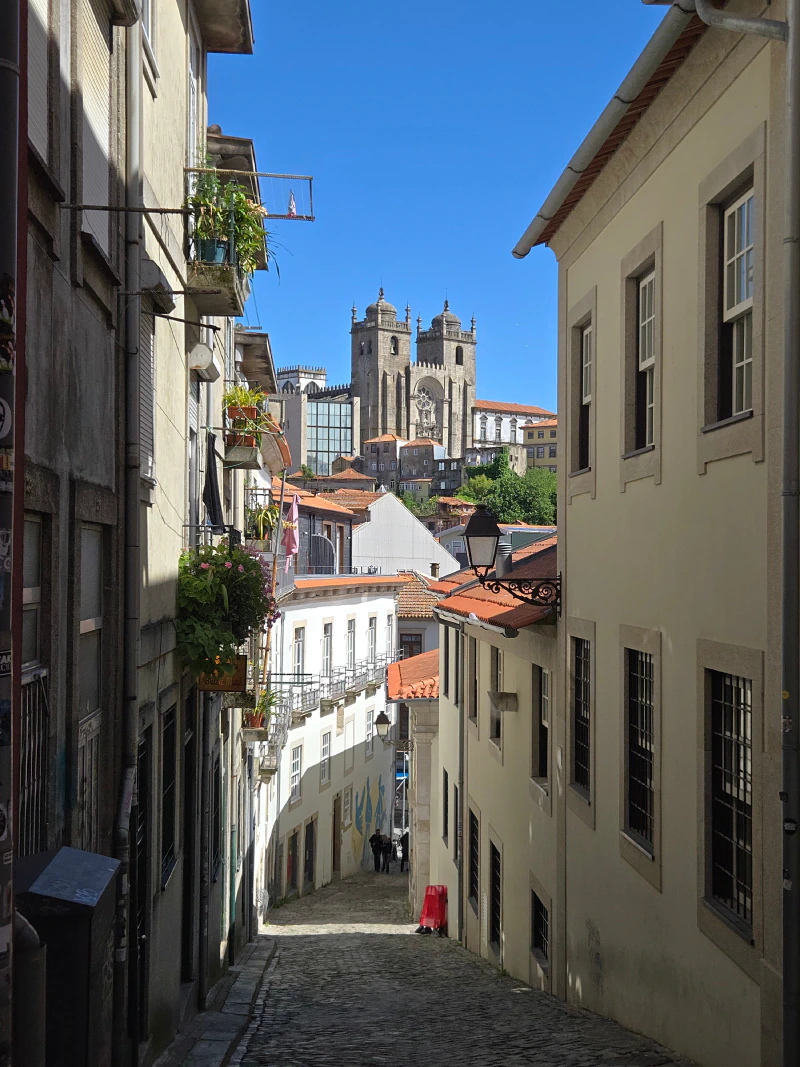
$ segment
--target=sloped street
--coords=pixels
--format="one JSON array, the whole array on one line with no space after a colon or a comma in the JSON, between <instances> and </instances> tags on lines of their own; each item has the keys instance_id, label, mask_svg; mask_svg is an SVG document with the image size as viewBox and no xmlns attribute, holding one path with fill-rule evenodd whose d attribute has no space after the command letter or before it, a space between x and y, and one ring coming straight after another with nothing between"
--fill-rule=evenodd
<instances>
[{"instance_id":1,"label":"sloped street","mask_svg":"<svg viewBox=\"0 0 800 1067\"><path fill-rule=\"evenodd\" d=\"M568 1007L505 976L446 939L414 935L405 910L406 878L396 875L359 875L274 911L269 935L276 937L277 951L259 993L250 1025L229 1062L244 1067L326 1067L332 1065L434 1064L439 1065L536 1065L540 1067L689 1067L687 1062L612 1023Z\"/></svg>"}]
</instances>

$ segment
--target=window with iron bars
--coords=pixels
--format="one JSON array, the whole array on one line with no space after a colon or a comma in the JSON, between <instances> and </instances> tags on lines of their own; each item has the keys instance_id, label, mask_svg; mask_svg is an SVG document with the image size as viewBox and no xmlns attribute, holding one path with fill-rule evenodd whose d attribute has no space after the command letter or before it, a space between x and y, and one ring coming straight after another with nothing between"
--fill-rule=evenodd
<instances>
[{"instance_id":1,"label":"window with iron bars","mask_svg":"<svg viewBox=\"0 0 800 1067\"><path fill-rule=\"evenodd\" d=\"M572 782L586 792L590 790L591 691L590 678L590 643L587 639L573 638L573 677L574 685L572 719L573 739Z\"/></svg>"},{"instance_id":2,"label":"window with iron bars","mask_svg":"<svg viewBox=\"0 0 800 1067\"><path fill-rule=\"evenodd\" d=\"M752 770L752 680L711 670L710 674L711 776L710 813L711 833L711 892L713 899L747 929L752 928L753 916Z\"/></svg>"},{"instance_id":3,"label":"window with iron bars","mask_svg":"<svg viewBox=\"0 0 800 1067\"><path fill-rule=\"evenodd\" d=\"M654 755L654 718L653 655L627 648L627 796L626 829L652 851L654 840L654 792L653 777Z\"/></svg>"},{"instance_id":4,"label":"window with iron bars","mask_svg":"<svg viewBox=\"0 0 800 1067\"><path fill-rule=\"evenodd\" d=\"M172 706L164 715L162 727L162 747L161 845L161 872L163 884L173 869L176 857L176 759L177 755L176 740L176 707Z\"/></svg>"},{"instance_id":5,"label":"window with iron bars","mask_svg":"<svg viewBox=\"0 0 800 1067\"><path fill-rule=\"evenodd\" d=\"M549 911L540 898L535 892L531 890L531 949L541 962L547 963L549 956Z\"/></svg>"},{"instance_id":6,"label":"window with iron bars","mask_svg":"<svg viewBox=\"0 0 800 1067\"><path fill-rule=\"evenodd\" d=\"M480 891L480 826L478 818L471 809L469 815L469 878L468 882L469 892L469 898L477 909Z\"/></svg>"},{"instance_id":7,"label":"window with iron bars","mask_svg":"<svg viewBox=\"0 0 800 1067\"><path fill-rule=\"evenodd\" d=\"M499 947L501 938L502 892L502 864L500 850L490 841L490 898L489 921L489 942Z\"/></svg>"}]
</instances>

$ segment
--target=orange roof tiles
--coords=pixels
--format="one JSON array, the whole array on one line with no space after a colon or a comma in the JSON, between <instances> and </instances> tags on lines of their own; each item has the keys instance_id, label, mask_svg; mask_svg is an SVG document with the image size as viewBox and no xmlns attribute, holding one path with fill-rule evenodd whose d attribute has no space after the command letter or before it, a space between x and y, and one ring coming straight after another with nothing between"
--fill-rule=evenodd
<instances>
[{"instance_id":1,"label":"orange roof tiles","mask_svg":"<svg viewBox=\"0 0 800 1067\"><path fill-rule=\"evenodd\" d=\"M443 503L454 507L475 509L475 504L469 501L459 498L444 496L439 496L437 501L441 504Z\"/></svg>"},{"instance_id":2,"label":"orange roof tiles","mask_svg":"<svg viewBox=\"0 0 800 1067\"><path fill-rule=\"evenodd\" d=\"M378 492L351 488L341 488L324 495L329 499L343 507L361 510L367 507L386 494Z\"/></svg>"},{"instance_id":3,"label":"orange roof tiles","mask_svg":"<svg viewBox=\"0 0 800 1067\"><path fill-rule=\"evenodd\" d=\"M555 413L533 405L525 405L513 403L498 402L483 400L476 400L475 405L476 410L512 414L540 414L550 416L555 416Z\"/></svg>"},{"instance_id":4,"label":"orange roof tiles","mask_svg":"<svg viewBox=\"0 0 800 1067\"><path fill-rule=\"evenodd\" d=\"M438 648L413 657L390 664L388 670L387 698L391 701L403 701L419 699L437 699L439 694L439 652Z\"/></svg>"},{"instance_id":5,"label":"orange roof tiles","mask_svg":"<svg viewBox=\"0 0 800 1067\"><path fill-rule=\"evenodd\" d=\"M387 433L374 438L366 439L364 443L366 444L399 441L404 440L395 435Z\"/></svg>"},{"instance_id":6,"label":"orange roof tiles","mask_svg":"<svg viewBox=\"0 0 800 1067\"><path fill-rule=\"evenodd\" d=\"M429 438L420 438L408 442L401 448L408 448L414 446L441 446L441 443Z\"/></svg>"},{"instance_id":7,"label":"orange roof tiles","mask_svg":"<svg viewBox=\"0 0 800 1067\"><path fill-rule=\"evenodd\" d=\"M548 428L557 428L558 424L558 417L553 417L555 418L541 420L537 422L525 424L520 428L523 430L528 430Z\"/></svg>"},{"instance_id":8,"label":"orange roof tiles","mask_svg":"<svg viewBox=\"0 0 800 1067\"><path fill-rule=\"evenodd\" d=\"M311 494L300 498L299 505L301 509L332 512L352 517L353 513L348 509L336 503L331 502L329 498L332 494Z\"/></svg>"},{"instance_id":9,"label":"orange roof tiles","mask_svg":"<svg viewBox=\"0 0 800 1067\"><path fill-rule=\"evenodd\" d=\"M433 608L440 598L438 594L430 589L424 580L414 572L405 572L399 576L405 578L405 584L399 589L398 604L398 616L402 618L433 618Z\"/></svg>"},{"instance_id":10,"label":"orange roof tiles","mask_svg":"<svg viewBox=\"0 0 800 1067\"><path fill-rule=\"evenodd\" d=\"M298 590L337 589L357 588L361 586L368 586L372 587L384 585L401 586L405 580L397 576L353 575L340 575L338 576L315 577L295 576L295 585Z\"/></svg>"},{"instance_id":11,"label":"orange roof tiles","mask_svg":"<svg viewBox=\"0 0 800 1067\"><path fill-rule=\"evenodd\" d=\"M285 498L290 499L295 494L301 497L311 495L308 491L294 485L287 481L285 487ZM272 492L276 499L276 502L280 500L281 486L281 479L273 476L272 483Z\"/></svg>"},{"instance_id":12,"label":"orange roof tiles","mask_svg":"<svg viewBox=\"0 0 800 1067\"><path fill-rule=\"evenodd\" d=\"M328 475L317 475L315 480L326 480L330 481L341 480L364 480L375 481L375 479L358 471L350 467L336 474Z\"/></svg>"}]
</instances>

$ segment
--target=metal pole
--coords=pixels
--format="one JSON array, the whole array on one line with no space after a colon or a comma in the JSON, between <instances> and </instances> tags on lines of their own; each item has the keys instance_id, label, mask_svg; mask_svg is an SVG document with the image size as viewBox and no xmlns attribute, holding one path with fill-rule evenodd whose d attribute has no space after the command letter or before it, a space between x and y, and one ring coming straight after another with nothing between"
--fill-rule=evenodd
<instances>
[{"instance_id":1,"label":"metal pole","mask_svg":"<svg viewBox=\"0 0 800 1067\"><path fill-rule=\"evenodd\" d=\"M795 1067L800 1061L800 896L800 749L797 738L800 727L800 571L798 556L800 549L800 299L800 100L800 0L787 0L788 38L786 56L786 90L785 141L786 160L784 258L784 429L783 452L783 547L782 677L783 699L783 890L783 1060L785 1067Z\"/></svg>"},{"instance_id":2,"label":"metal pole","mask_svg":"<svg viewBox=\"0 0 800 1067\"><path fill-rule=\"evenodd\" d=\"M19 60L20 0L8 0L0 6L0 115L4 116L0 128L0 395L3 417L0 427L0 446L6 454L8 462L0 476L0 544L3 558L0 573L0 850L2 857L0 864L0 1067L11 1064L12 1022L13 858L14 845L13 804L14 735L11 711L12 684L11 671L12 634L11 617L11 574L13 531L13 499L16 316L18 233L18 177L20 78Z\"/></svg>"}]
</instances>

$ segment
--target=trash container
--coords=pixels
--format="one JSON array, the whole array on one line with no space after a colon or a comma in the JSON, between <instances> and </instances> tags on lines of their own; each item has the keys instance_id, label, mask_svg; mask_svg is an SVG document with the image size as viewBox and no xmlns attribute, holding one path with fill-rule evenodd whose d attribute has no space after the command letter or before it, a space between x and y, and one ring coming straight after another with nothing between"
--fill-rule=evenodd
<instances>
[{"instance_id":1,"label":"trash container","mask_svg":"<svg viewBox=\"0 0 800 1067\"><path fill-rule=\"evenodd\" d=\"M120 862L108 857L67 847L18 859L15 868L15 893L17 910L30 922L47 949L46 966L46 1067L112 1067L111 1046L113 1002L115 891Z\"/></svg>"},{"instance_id":2,"label":"trash container","mask_svg":"<svg viewBox=\"0 0 800 1067\"><path fill-rule=\"evenodd\" d=\"M420 920L420 927L438 931L441 937L447 933L447 885L427 885Z\"/></svg>"}]
</instances>

